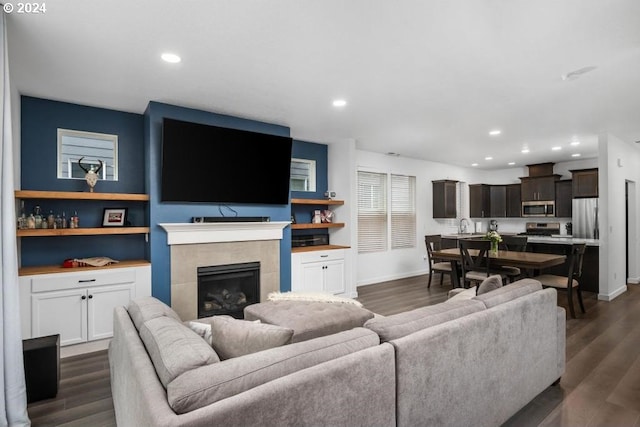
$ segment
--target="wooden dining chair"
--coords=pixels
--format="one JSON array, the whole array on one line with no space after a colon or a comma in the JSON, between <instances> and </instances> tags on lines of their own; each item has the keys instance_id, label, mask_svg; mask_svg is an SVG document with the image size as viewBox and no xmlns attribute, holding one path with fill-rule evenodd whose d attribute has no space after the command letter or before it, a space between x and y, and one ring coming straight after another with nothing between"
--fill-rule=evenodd
<instances>
[{"instance_id":1,"label":"wooden dining chair","mask_svg":"<svg viewBox=\"0 0 640 427\"><path fill-rule=\"evenodd\" d=\"M488 240L483 240L461 239L459 242L461 260L463 287L470 287L473 282L479 284L491 275L499 274L504 284L508 283L508 278L501 269L492 268L489 253L492 243ZM479 251L477 256L472 256L468 250L475 249Z\"/></svg>"},{"instance_id":2,"label":"wooden dining chair","mask_svg":"<svg viewBox=\"0 0 640 427\"><path fill-rule=\"evenodd\" d=\"M573 303L573 291L575 290L577 294L578 300L582 313L585 313L585 311L579 279L582 273L582 267L583 259L586 248L586 244L582 243L580 244L572 244L568 264L568 272L566 276L547 274L538 275L533 277L533 279L540 281L543 287L551 287L567 291L567 296L570 313L572 318L576 318Z\"/></svg>"},{"instance_id":3,"label":"wooden dining chair","mask_svg":"<svg viewBox=\"0 0 640 427\"><path fill-rule=\"evenodd\" d=\"M433 275L436 273L440 273L440 286L443 286L443 277L446 273L451 277L452 270L450 261L442 261L434 258L432 254L433 250L441 250L442 239L440 235L425 235L425 242L427 250L427 255L429 267L429 275L428 288L430 288Z\"/></svg>"},{"instance_id":4,"label":"wooden dining chair","mask_svg":"<svg viewBox=\"0 0 640 427\"><path fill-rule=\"evenodd\" d=\"M522 252L526 252L527 248L528 236L502 236L502 242L499 243L499 249L504 250ZM520 279L526 275L523 272L520 268L511 266L500 266L500 267L508 277L510 282Z\"/></svg>"}]
</instances>

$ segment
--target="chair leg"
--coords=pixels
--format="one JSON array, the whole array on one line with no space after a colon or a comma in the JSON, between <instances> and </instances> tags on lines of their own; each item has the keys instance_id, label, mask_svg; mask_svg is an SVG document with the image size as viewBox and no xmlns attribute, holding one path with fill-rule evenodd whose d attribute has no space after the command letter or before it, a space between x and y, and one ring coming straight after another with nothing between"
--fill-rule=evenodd
<instances>
[{"instance_id":1,"label":"chair leg","mask_svg":"<svg viewBox=\"0 0 640 427\"><path fill-rule=\"evenodd\" d=\"M570 287L567 291L568 305L569 305L570 313L572 318L576 318L575 312L573 304L572 297L573 292L571 288Z\"/></svg>"},{"instance_id":2,"label":"chair leg","mask_svg":"<svg viewBox=\"0 0 640 427\"><path fill-rule=\"evenodd\" d=\"M433 274L433 271L430 271L429 274L428 286L426 287L430 288L431 283Z\"/></svg>"},{"instance_id":3,"label":"chair leg","mask_svg":"<svg viewBox=\"0 0 640 427\"><path fill-rule=\"evenodd\" d=\"M443 285L443 280L444 274L442 271L440 274L440 281L439 283L442 288Z\"/></svg>"},{"instance_id":4,"label":"chair leg","mask_svg":"<svg viewBox=\"0 0 640 427\"><path fill-rule=\"evenodd\" d=\"M582 313L585 313L585 309L584 307L582 295L580 287L577 287L576 290L578 298L578 300Z\"/></svg>"}]
</instances>

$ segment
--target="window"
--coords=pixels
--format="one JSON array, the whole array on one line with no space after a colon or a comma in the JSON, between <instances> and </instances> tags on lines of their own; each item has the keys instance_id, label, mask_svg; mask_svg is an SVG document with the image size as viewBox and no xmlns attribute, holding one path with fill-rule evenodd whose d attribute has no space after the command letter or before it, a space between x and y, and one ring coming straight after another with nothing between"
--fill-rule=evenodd
<instances>
[{"instance_id":1,"label":"window","mask_svg":"<svg viewBox=\"0 0 640 427\"><path fill-rule=\"evenodd\" d=\"M358 174L358 253L365 253L383 251L387 250L387 174L359 171Z\"/></svg>"},{"instance_id":2,"label":"window","mask_svg":"<svg viewBox=\"0 0 640 427\"><path fill-rule=\"evenodd\" d=\"M416 246L416 220L415 197L415 177L411 176L397 175L391 174L391 249L408 248L412 248Z\"/></svg>"}]
</instances>

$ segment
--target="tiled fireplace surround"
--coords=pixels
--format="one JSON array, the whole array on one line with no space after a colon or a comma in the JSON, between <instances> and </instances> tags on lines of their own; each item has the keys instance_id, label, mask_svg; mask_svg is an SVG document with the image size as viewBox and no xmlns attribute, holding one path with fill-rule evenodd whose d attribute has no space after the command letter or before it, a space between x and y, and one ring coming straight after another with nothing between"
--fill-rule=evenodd
<instances>
[{"instance_id":1,"label":"tiled fireplace surround","mask_svg":"<svg viewBox=\"0 0 640 427\"><path fill-rule=\"evenodd\" d=\"M260 301L266 300L268 293L280 290L280 241L282 237L282 230L289 222L252 223L198 223L160 224L167 232L167 239L170 246L171 270L171 306L183 320L195 319L197 315L197 267L260 261Z\"/></svg>"}]
</instances>

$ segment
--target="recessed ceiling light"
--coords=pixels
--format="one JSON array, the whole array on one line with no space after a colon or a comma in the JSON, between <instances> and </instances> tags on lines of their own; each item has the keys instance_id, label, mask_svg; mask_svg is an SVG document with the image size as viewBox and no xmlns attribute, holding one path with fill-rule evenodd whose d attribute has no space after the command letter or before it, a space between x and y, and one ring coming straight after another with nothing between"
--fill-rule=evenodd
<instances>
[{"instance_id":1,"label":"recessed ceiling light","mask_svg":"<svg viewBox=\"0 0 640 427\"><path fill-rule=\"evenodd\" d=\"M531 151L527 148L523 149L520 151L525 154L530 152Z\"/></svg>"},{"instance_id":2,"label":"recessed ceiling light","mask_svg":"<svg viewBox=\"0 0 640 427\"><path fill-rule=\"evenodd\" d=\"M570 145L575 146L579 145L580 143L580 141L572 141L570 144Z\"/></svg>"},{"instance_id":3,"label":"recessed ceiling light","mask_svg":"<svg viewBox=\"0 0 640 427\"><path fill-rule=\"evenodd\" d=\"M392 156L396 157L400 156L400 154L395 152L387 152L386 154L390 156Z\"/></svg>"},{"instance_id":4,"label":"recessed ceiling light","mask_svg":"<svg viewBox=\"0 0 640 427\"><path fill-rule=\"evenodd\" d=\"M515 165L515 162L509 162L508 165L510 166Z\"/></svg>"},{"instance_id":5,"label":"recessed ceiling light","mask_svg":"<svg viewBox=\"0 0 640 427\"><path fill-rule=\"evenodd\" d=\"M499 135L501 134L501 130L491 130L489 133L489 135L496 136L494 135Z\"/></svg>"},{"instance_id":6,"label":"recessed ceiling light","mask_svg":"<svg viewBox=\"0 0 640 427\"><path fill-rule=\"evenodd\" d=\"M552 147L553 152L554 151L558 151L562 149L562 147L560 146L554 146L556 147Z\"/></svg>"},{"instance_id":7,"label":"recessed ceiling light","mask_svg":"<svg viewBox=\"0 0 640 427\"><path fill-rule=\"evenodd\" d=\"M163 53L161 56L162 59L167 62L172 63L177 63L181 62L181 60L180 56L177 55L172 53Z\"/></svg>"},{"instance_id":8,"label":"recessed ceiling light","mask_svg":"<svg viewBox=\"0 0 640 427\"><path fill-rule=\"evenodd\" d=\"M474 167L478 166L478 163L472 163L471 167L472 166Z\"/></svg>"},{"instance_id":9,"label":"recessed ceiling light","mask_svg":"<svg viewBox=\"0 0 640 427\"><path fill-rule=\"evenodd\" d=\"M572 154L572 157L579 157L582 155L579 153L576 153Z\"/></svg>"},{"instance_id":10,"label":"recessed ceiling light","mask_svg":"<svg viewBox=\"0 0 640 427\"><path fill-rule=\"evenodd\" d=\"M491 160L494 158L490 156L486 156L488 157L485 157L485 160L489 161L487 160Z\"/></svg>"},{"instance_id":11,"label":"recessed ceiling light","mask_svg":"<svg viewBox=\"0 0 640 427\"><path fill-rule=\"evenodd\" d=\"M338 99L334 100L333 103L332 103L334 107L342 107L346 106L347 103L346 100L342 99Z\"/></svg>"}]
</instances>

